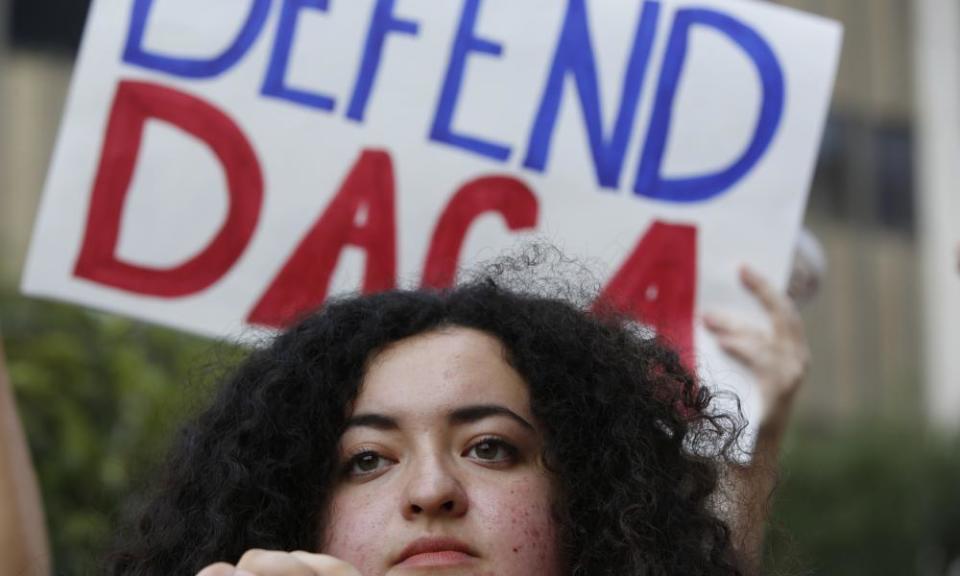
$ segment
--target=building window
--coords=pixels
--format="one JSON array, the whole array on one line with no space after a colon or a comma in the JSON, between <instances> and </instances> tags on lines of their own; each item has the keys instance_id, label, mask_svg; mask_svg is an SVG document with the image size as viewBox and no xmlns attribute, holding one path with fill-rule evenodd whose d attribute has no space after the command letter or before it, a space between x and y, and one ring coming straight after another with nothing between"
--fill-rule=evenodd
<instances>
[{"instance_id":1,"label":"building window","mask_svg":"<svg viewBox=\"0 0 960 576\"><path fill-rule=\"evenodd\" d=\"M51 50L73 53L77 52L91 0L12 0L11 13L9 21L9 36L14 46L20 48Z\"/></svg>"}]
</instances>

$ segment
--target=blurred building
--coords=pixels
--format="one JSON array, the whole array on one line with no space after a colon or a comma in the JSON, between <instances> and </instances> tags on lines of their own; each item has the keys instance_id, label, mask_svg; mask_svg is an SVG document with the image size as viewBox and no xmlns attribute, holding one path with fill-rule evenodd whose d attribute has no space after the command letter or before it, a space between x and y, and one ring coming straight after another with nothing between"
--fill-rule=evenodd
<instances>
[{"instance_id":1,"label":"blurred building","mask_svg":"<svg viewBox=\"0 0 960 576\"><path fill-rule=\"evenodd\" d=\"M0 37L0 63L0 283L6 286L15 285L18 281L49 159L51 155L68 86L75 52L82 32L88 0L0 0L0 18L5 22Z\"/></svg>"},{"instance_id":2,"label":"blurred building","mask_svg":"<svg viewBox=\"0 0 960 576\"><path fill-rule=\"evenodd\" d=\"M808 412L833 419L859 416L916 417L922 408L920 273L915 212L915 131L912 72L912 4L903 0L783 0L779 3L838 20L845 26L844 45L830 118L809 203L807 223L823 242L829 258L829 271L821 296L805 311L814 359L808 393L803 396Z\"/></svg>"},{"instance_id":3,"label":"blurred building","mask_svg":"<svg viewBox=\"0 0 960 576\"><path fill-rule=\"evenodd\" d=\"M821 294L805 311L814 358L810 382L803 398L803 409L809 417L833 421L861 417L917 419L923 412L921 337L921 293L914 177L916 129L912 67L913 2L902 0L778 0L783 4L838 20L845 25L845 42L833 106L810 202L807 225L821 238L829 259L829 271ZM12 48L0 54L0 90L5 103L0 110L2 156L0 160L0 279L8 286L17 281L68 83L73 53L82 30L82 15L87 3L79 0L13 0Z\"/></svg>"}]
</instances>

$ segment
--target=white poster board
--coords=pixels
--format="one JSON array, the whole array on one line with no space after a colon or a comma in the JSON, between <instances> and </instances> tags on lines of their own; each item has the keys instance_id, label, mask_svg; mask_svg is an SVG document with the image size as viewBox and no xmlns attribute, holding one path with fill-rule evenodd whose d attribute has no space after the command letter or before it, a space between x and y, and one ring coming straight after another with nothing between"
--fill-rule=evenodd
<instances>
[{"instance_id":1,"label":"white poster board","mask_svg":"<svg viewBox=\"0 0 960 576\"><path fill-rule=\"evenodd\" d=\"M644 314L714 378L739 390L749 416L756 401L696 319L701 312L718 308L758 316L756 304L738 283L737 270L744 262L784 286L828 107L842 33L837 23L765 3L743 0L287 0L95 0L34 234L22 287L27 293L63 299L211 336L235 335L254 326L275 326L333 293L450 283L457 263L470 264L533 236L551 239L570 256L597 264L609 298Z\"/></svg>"}]
</instances>

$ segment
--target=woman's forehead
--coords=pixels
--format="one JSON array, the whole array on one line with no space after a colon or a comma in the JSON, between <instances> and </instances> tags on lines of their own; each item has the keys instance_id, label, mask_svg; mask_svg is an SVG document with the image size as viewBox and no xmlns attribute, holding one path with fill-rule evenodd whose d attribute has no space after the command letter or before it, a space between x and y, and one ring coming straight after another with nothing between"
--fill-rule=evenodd
<instances>
[{"instance_id":1,"label":"woman's forehead","mask_svg":"<svg viewBox=\"0 0 960 576\"><path fill-rule=\"evenodd\" d=\"M529 419L529 395L526 382L507 361L503 344L494 337L482 331L460 327L450 327L411 337L397 342L380 352L369 364L358 396L353 406L353 413L389 413L398 417L408 414L412 416L444 416L462 406L479 405L501 405Z\"/></svg>"}]
</instances>

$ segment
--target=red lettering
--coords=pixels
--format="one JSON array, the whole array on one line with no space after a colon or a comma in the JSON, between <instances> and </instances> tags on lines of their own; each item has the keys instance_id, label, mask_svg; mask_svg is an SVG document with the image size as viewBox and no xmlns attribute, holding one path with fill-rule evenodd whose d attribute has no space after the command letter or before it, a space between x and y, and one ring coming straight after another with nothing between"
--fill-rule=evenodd
<instances>
[{"instance_id":1,"label":"red lettering","mask_svg":"<svg viewBox=\"0 0 960 576\"><path fill-rule=\"evenodd\" d=\"M269 327L283 327L295 320L298 315L318 307L327 297L330 281L343 249L349 245L362 248L366 253L363 291L367 293L392 289L395 285L396 270L394 178L391 158L386 151L368 151L363 152L326 210L306 236L249 315L248 322ZM367 215L363 222L358 222L358 216L362 211Z\"/></svg>"},{"instance_id":2,"label":"red lettering","mask_svg":"<svg viewBox=\"0 0 960 576\"><path fill-rule=\"evenodd\" d=\"M225 114L210 104L180 91L145 82L123 81L118 86L105 136L98 172L95 180L82 248L74 269L75 276L131 292L159 297L176 298L202 291L217 281L230 269L246 248L258 221L263 195L263 181L257 156L240 128ZM180 265L166 269L146 267L118 260L116 251L124 205L140 149L146 120L160 120L175 126L205 142L221 162L226 175L229 197L229 207L227 217L213 240L203 251Z\"/></svg>"},{"instance_id":3,"label":"red lettering","mask_svg":"<svg viewBox=\"0 0 960 576\"><path fill-rule=\"evenodd\" d=\"M697 231L695 226L667 224L655 221L619 270L605 288L598 301L599 308L610 307L627 314L657 330L658 335L678 351L689 369L694 367L694 354L693 321L696 291L696 253Z\"/></svg>"},{"instance_id":4,"label":"red lettering","mask_svg":"<svg viewBox=\"0 0 960 576\"><path fill-rule=\"evenodd\" d=\"M516 178L501 176L477 178L460 188L448 204L440 218L433 234L424 267L421 286L432 288L445 288L453 285L463 242L471 224L484 213L497 212L502 215L509 229L514 231L536 227L538 215L538 205L536 197L529 187Z\"/></svg>"}]
</instances>

